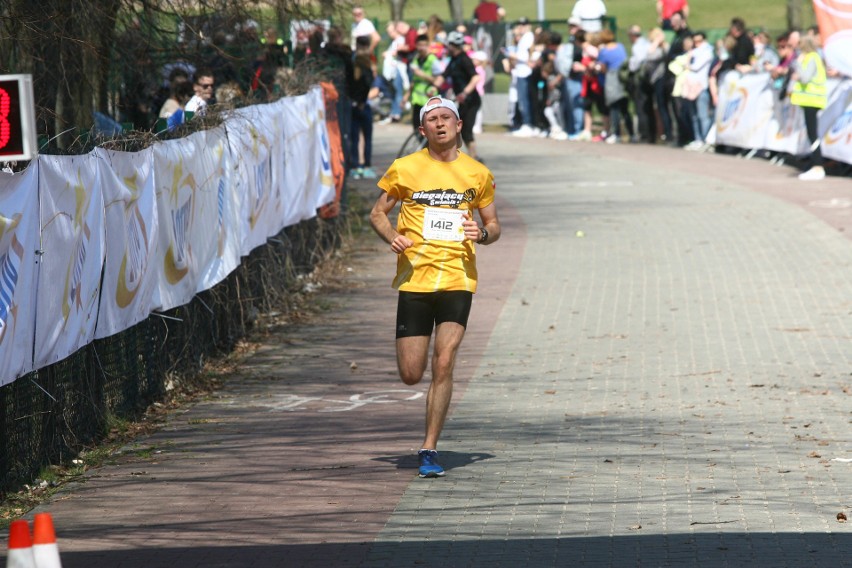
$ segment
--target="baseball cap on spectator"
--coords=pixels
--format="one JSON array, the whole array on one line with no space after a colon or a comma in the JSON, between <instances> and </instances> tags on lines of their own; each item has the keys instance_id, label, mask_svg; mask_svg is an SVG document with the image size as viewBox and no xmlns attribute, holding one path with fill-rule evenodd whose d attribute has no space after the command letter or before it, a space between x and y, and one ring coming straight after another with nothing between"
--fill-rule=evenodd
<instances>
[{"instance_id":1,"label":"baseball cap on spectator","mask_svg":"<svg viewBox=\"0 0 852 568\"><path fill-rule=\"evenodd\" d=\"M446 43L449 45L460 46L464 46L465 36L461 32L455 31L451 31L447 36Z\"/></svg>"},{"instance_id":2,"label":"baseball cap on spectator","mask_svg":"<svg viewBox=\"0 0 852 568\"><path fill-rule=\"evenodd\" d=\"M579 17L575 16L571 16L568 20L568 24L571 26L576 26L580 27L582 25L582 21Z\"/></svg>"},{"instance_id":3,"label":"baseball cap on spectator","mask_svg":"<svg viewBox=\"0 0 852 568\"><path fill-rule=\"evenodd\" d=\"M518 19L516 23L519 25L526 25L530 23L530 20L526 17L522 17Z\"/></svg>"},{"instance_id":4,"label":"baseball cap on spectator","mask_svg":"<svg viewBox=\"0 0 852 568\"><path fill-rule=\"evenodd\" d=\"M420 111L420 121L422 125L424 117L428 112L438 108L446 108L452 111L455 115L457 119L461 119L457 107L453 101L437 96L435 96L430 98Z\"/></svg>"}]
</instances>

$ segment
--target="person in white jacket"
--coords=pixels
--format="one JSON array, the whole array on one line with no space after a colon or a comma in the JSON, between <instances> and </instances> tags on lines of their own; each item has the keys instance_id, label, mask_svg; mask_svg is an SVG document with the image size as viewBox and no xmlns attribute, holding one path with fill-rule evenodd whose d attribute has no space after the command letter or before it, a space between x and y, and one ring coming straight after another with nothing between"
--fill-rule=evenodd
<instances>
[{"instance_id":1,"label":"person in white jacket","mask_svg":"<svg viewBox=\"0 0 852 568\"><path fill-rule=\"evenodd\" d=\"M579 18L581 27L588 33L601 31L603 27L603 18L607 15L607 10L603 0L577 0L571 13L571 17Z\"/></svg>"},{"instance_id":2,"label":"person in white jacket","mask_svg":"<svg viewBox=\"0 0 852 568\"><path fill-rule=\"evenodd\" d=\"M699 31L693 34L693 48L690 53L683 95L688 116L692 125L693 133L693 141L685 147L689 150L698 150L704 147L707 135L713 122L710 112L709 72L714 58L713 48L707 41L704 33Z\"/></svg>"}]
</instances>

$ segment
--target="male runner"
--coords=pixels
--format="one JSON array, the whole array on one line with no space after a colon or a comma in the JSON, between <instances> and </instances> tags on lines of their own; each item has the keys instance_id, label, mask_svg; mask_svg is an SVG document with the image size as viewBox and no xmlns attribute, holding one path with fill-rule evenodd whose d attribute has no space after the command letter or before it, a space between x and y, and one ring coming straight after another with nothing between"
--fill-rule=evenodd
<instances>
[{"instance_id":1,"label":"male runner","mask_svg":"<svg viewBox=\"0 0 852 568\"><path fill-rule=\"evenodd\" d=\"M427 148L396 160L378 184L384 193L377 199L370 216L373 228L398 256L397 273L392 285L399 290L396 331L397 359L401 380L408 385L420 383L427 365L430 339L435 328L435 343L432 356L432 380L427 394L425 439L419 453L419 477L439 477L445 474L438 462L437 445L451 399L453 384L452 375L457 351L463 338L477 280L474 244L490 244L498 240L501 231L494 202L494 177L484 165L459 151L457 140L463 126L454 102L437 96L429 99L420 112L420 132L427 140ZM395 230L388 216L399 201L401 206ZM474 219L474 210L479 210L482 227Z\"/></svg>"}]
</instances>

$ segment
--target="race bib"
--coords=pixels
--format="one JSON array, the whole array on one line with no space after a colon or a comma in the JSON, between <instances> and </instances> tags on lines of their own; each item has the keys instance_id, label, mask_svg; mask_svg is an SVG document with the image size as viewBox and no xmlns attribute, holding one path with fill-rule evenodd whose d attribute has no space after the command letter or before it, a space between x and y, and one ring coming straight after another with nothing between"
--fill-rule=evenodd
<instances>
[{"instance_id":1,"label":"race bib","mask_svg":"<svg viewBox=\"0 0 852 568\"><path fill-rule=\"evenodd\" d=\"M433 240L454 241L459 242L464 240L464 229L462 223L464 219L462 210L453 209L426 207L424 214L424 218L423 235L425 240Z\"/></svg>"}]
</instances>

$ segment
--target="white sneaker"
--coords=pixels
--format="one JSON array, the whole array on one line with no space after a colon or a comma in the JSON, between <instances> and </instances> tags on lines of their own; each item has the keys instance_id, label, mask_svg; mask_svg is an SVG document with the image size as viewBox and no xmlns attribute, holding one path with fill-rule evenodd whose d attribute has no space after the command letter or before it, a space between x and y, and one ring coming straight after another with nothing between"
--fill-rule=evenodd
<instances>
[{"instance_id":1,"label":"white sneaker","mask_svg":"<svg viewBox=\"0 0 852 568\"><path fill-rule=\"evenodd\" d=\"M535 136L533 129L529 125L523 124L520 128L516 130L511 133L513 136L525 138L529 138Z\"/></svg>"},{"instance_id":2,"label":"white sneaker","mask_svg":"<svg viewBox=\"0 0 852 568\"><path fill-rule=\"evenodd\" d=\"M391 116L388 116L378 121L377 124L381 125L385 125L390 124L393 120Z\"/></svg>"},{"instance_id":3,"label":"white sneaker","mask_svg":"<svg viewBox=\"0 0 852 568\"><path fill-rule=\"evenodd\" d=\"M560 140L560 141L568 139L568 135L563 131L561 130L557 130L559 131L552 131L550 134L550 138L556 140Z\"/></svg>"},{"instance_id":4,"label":"white sneaker","mask_svg":"<svg viewBox=\"0 0 852 568\"><path fill-rule=\"evenodd\" d=\"M825 178L825 171L823 167L819 166L816 166L803 173L799 174L798 179L804 181L817 181L821 180Z\"/></svg>"},{"instance_id":5,"label":"white sneaker","mask_svg":"<svg viewBox=\"0 0 852 568\"><path fill-rule=\"evenodd\" d=\"M620 142L619 138L616 135L612 134L605 138L605 142L608 144L616 144Z\"/></svg>"},{"instance_id":6,"label":"white sneaker","mask_svg":"<svg viewBox=\"0 0 852 568\"><path fill-rule=\"evenodd\" d=\"M683 148L688 151L699 151L704 147L704 142L698 140L694 140L687 145Z\"/></svg>"}]
</instances>

